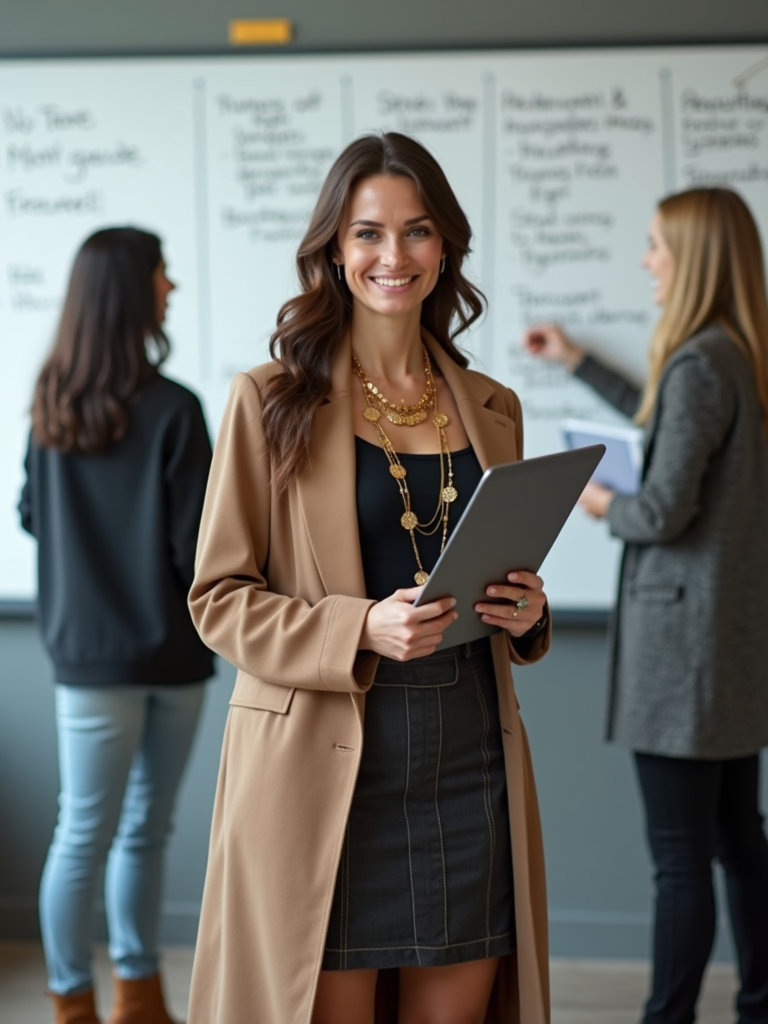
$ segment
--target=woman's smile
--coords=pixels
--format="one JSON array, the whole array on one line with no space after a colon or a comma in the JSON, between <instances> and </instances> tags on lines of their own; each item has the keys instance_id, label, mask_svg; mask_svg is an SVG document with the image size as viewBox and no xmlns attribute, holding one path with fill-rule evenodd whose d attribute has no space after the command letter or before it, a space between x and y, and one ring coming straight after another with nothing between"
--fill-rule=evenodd
<instances>
[{"instance_id":1,"label":"woman's smile","mask_svg":"<svg viewBox=\"0 0 768 1024\"><path fill-rule=\"evenodd\" d=\"M416 280L417 275L409 275L395 278L380 276L372 276L370 279L378 286L389 291L405 289Z\"/></svg>"}]
</instances>

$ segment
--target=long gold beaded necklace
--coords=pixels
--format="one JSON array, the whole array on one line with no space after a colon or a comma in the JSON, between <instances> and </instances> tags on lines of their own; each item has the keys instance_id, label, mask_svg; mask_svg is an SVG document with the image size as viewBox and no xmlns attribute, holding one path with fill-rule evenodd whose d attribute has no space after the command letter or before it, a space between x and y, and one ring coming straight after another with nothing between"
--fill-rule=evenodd
<instances>
[{"instance_id":1,"label":"long gold beaded necklace","mask_svg":"<svg viewBox=\"0 0 768 1024\"><path fill-rule=\"evenodd\" d=\"M404 512L400 519L401 526L408 531L418 568L413 578L418 585L425 584L430 575L423 568L415 536L416 532L424 536L431 536L442 526L440 553L444 550L447 538L450 506L459 495L455 487L452 460L444 429L448 424L449 418L438 410L436 388L427 349L423 346L424 367L426 386L424 394L416 405L394 404L367 378L359 361L353 353L353 366L361 382L367 405L363 415L373 426L389 463L389 472L397 483L404 505ZM412 508L410 494L406 480L407 472L381 424L382 413L390 422L400 425L413 426L426 420L428 409L433 409L432 421L437 430L440 447L440 488L437 508L427 523L420 523Z\"/></svg>"}]
</instances>

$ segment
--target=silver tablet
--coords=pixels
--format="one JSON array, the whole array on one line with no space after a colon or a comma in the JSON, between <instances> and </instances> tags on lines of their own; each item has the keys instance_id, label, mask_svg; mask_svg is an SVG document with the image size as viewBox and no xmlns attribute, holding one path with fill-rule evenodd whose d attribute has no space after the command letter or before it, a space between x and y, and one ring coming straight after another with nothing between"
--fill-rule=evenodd
<instances>
[{"instance_id":1,"label":"silver tablet","mask_svg":"<svg viewBox=\"0 0 768 1024\"><path fill-rule=\"evenodd\" d=\"M499 627L484 624L473 606L480 601L490 601L484 590L491 583L504 583L509 572L516 570L538 571L604 453L605 445L598 445L492 467L485 472L416 603L420 605L445 596L456 597L458 619L445 630L440 648L445 648L497 632Z\"/></svg>"}]
</instances>

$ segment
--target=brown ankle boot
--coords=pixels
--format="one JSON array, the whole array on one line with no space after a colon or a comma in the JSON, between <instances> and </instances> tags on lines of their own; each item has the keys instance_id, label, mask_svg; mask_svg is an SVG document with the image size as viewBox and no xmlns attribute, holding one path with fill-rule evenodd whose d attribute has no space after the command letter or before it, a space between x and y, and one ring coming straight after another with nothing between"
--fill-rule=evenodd
<instances>
[{"instance_id":1,"label":"brown ankle boot","mask_svg":"<svg viewBox=\"0 0 768 1024\"><path fill-rule=\"evenodd\" d=\"M175 1024L165 1007L159 974L147 978L137 979L126 979L114 976L115 997L113 1007L107 1024Z\"/></svg>"},{"instance_id":2,"label":"brown ankle boot","mask_svg":"<svg viewBox=\"0 0 768 1024\"><path fill-rule=\"evenodd\" d=\"M93 989L85 992L66 995L61 995L49 992L47 993L54 1003L55 1015L55 1024L101 1024L96 1014Z\"/></svg>"}]
</instances>

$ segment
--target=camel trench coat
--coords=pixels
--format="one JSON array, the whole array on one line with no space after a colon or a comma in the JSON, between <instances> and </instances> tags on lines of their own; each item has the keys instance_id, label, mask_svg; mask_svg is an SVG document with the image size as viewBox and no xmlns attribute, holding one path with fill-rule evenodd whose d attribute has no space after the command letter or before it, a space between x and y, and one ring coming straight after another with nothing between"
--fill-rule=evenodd
<instances>
[{"instance_id":1,"label":"camel trench coat","mask_svg":"<svg viewBox=\"0 0 768 1024\"><path fill-rule=\"evenodd\" d=\"M366 598L357 527L351 353L348 339L335 359L331 391L314 416L309 465L281 497L273 494L261 427L261 388L277 366L271 363L235 378L216 447L201 526L196 574L190 597L191 614L204 641L238 668L224 739L192 985L189 1024L309 1024L345 829L361 756L366 692L374 678L378 657L357 647L371 601ZM507 771L514 868L518 952L503 958L487 1018L488 1024L546 1024L549 1020L548 954L544 859L531 759L514 692L509 664L537 660L549 647L549 630L517 651L506 632L492 636ZM459 368L431 338L425 340L456 400L461 418L482 468L523 455L520 404L514 393L480 374ZM394 1001L378 1003L377 1021L395 1022ZM396 972L382 972L380 988L396 982Z\"/></svg>"}]
</instances>

